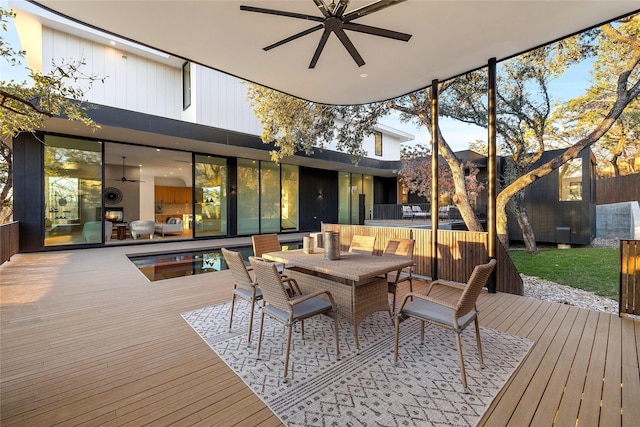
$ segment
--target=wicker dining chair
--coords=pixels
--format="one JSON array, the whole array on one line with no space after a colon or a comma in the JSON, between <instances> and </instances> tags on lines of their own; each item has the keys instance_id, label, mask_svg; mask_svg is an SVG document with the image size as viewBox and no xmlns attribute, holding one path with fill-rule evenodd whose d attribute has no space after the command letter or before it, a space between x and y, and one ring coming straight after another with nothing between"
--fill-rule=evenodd
<instances>
[{"instance_id":1,"label":"wicker dining chair","mask_svg":"<svg viewBox=\"0 0 640 427\"><path fill-rule=\"evenodd\" d=\"M395 313L396 307L396 300L399 284L403 282L409 282L409 291L413 293L413 275L414 265L409 266L396 272L387 273L388 292L393 294L393 313ZM413 254L415 245L415 240L411 239L390 239L387 242L383 255L393 255L409 257L413 258Z\"/></svg>"},{"instance_id":2,"label":"wicker dining chair","mask_svg":"<svg viewBox=\"0 0 640 427\"><path fill-rule=\"evenodd\" d=\"M376 238L376 236L353 235L349 250L350 253L360 253L373 254Z\"/></svg>"},{"instance_id":3,"label":"wicker dining chair","mask_svg":"<svg viewBox=\"0 0 640 427\"><path fill-rule=\"evenodd\" d=\"M252 278L245 264L240 252L236 252L225 248L221 248L222 253L232 275L234 283L234 287L232 295L230 319L229 324L229 330L231 330L232 326L235 303L236 298L238 297L249 302L251 306L250 313L248 335L248 343L251 343L253 321L255 306L259 301L263 299L262 293L256 282Z\"/></svg>"},{"instance_id":4,"label":"wicker dining chair","mask_svg":"<svg viewBox=\"0 0 640 427\"><path fill-rule=\"evenodd\" d=\"M486 264L476 265L466 285L460 283L438 280L432 282L428 289L426 295L412 292L406 295L395 317L395 349L394 360L397 364L399 348L399 330L401 318L413 317L421 321L421 342L424 343L424 327L426 322L455 331L458 354L458 360L461 372L461 379L465 394L468 393L468 389L460 335L465 328L473 322L475 324L477 345L480 364L484 367L477 310L476 305L477 299L488 280L496 264L496 260L492 259ZM453 303L429 296L432 290L440 285L455 290L459 293L458 301ZM412 301L408 301L411 296L416 298Z\"/></svg>"},{"instance_id":5,"label":"wicker dining chair","mask_svg":"<svg viewBox=\"0 0 640 427\"><path fill-rule=\"evenodd\" d=\"M252 241L254 256L261 258L264 253L281 251L282 249L279 239L277 234L274 233L270 234L252 235ZM284 269L284 264L276 263L279 272L282 273Z\"/></svg>"},{"instance_id":6,"label":"wicker dining chair","mask_svg":"<svg viewBox=\"0 0 640 427\"><path fill-rule=\"evenodd\" d=\"M339 339L339 328L337 308L332 295L330 291L326 290L298 296L292 298L287 291L274 263L254 257L248 257L263 293L264 303L261 315L259 338L257 349L257 356L259 360L263 333L264 317L268 315L287 327L287 339L284 366L284 380L287 381L288 367L292 336L292 327L297 322L301 322L301 331L304 338L304 320L316 315L332 312L334 320L336 351L336 357L340 358ZM328 300L322 297L324 294Z\"/></svg>"}]
</instances>

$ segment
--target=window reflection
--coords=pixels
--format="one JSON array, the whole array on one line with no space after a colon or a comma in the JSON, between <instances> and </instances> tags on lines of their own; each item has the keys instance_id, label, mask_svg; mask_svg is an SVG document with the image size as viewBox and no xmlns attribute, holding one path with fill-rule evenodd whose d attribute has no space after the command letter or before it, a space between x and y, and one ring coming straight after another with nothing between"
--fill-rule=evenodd
<instances>
[{"instance_id":1,"label":"window reflection","mask_svg":"<svg viewBox=\"0 0 640 427\"><path fill-rule=\"evenodd\" d=\"M571 160L563 165L559 169L559 201L571 201L582 200L582 158L577 158Z\"/></svg>"}]
</instances>

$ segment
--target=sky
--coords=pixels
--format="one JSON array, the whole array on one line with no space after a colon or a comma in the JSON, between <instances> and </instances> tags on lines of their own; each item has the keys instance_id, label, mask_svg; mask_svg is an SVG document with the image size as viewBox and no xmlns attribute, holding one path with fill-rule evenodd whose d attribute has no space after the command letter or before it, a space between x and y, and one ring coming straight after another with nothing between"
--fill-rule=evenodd
<instances>
[{"instance_id":1,"label":"sky","mask_svg":"<svg viewBox=\"0 0 640 427\"><path fill-rule=\"evenodd\" d=\"M584 94L590 83L591 61L583 61L582 63L572 66L559 78L550 82L549 91L554 101L568 100ZM439 125L443 136L454 152L470 149L468 144L477 140L488 141L488 129L447 118L440 118ZM426 127L417 128L412 124L402 124L396 114L380 120L385 124L394 128L402 130L415 136L415 140L407 145L417 144L430 145L431 136Z\"/></svg>"}]
</instances>

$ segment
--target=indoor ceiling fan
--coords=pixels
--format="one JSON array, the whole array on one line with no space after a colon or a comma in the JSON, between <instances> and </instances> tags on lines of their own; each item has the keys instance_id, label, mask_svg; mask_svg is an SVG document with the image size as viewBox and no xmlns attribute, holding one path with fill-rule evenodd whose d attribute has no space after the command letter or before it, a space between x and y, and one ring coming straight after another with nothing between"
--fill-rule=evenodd
<instances>
[{"instance_id":1,"label":"indoor ceiling fan","mask_svg":"<svg viewBox=\"0 0 640 427\"><path fill-rule=\"evenodd\" d=\"M332 0L331 4L327 5L324 0L312 0L323 15L317 16L250 6L241 5L239 9L246 11L276 15L301 19L318 22L320 24L286 38L263 48L263 50L268 51L274 48L324 28L323 33L308 68L315 68L317 62L331 33L335 34L354 60L358 66L363 66L365 62L345 32L345 30L349 30L404 41L408 41L413 35L352 22L356 19L376 12L393 5L406 1L407 0L381 0L346 13L350 0L338 0L337 4Z\"/></svg>"},{"instance_id":2,"label":"indoor ceiling fan","mask_svg":"<svg viewBox=\"0 0 640 427\"><path fill-rule=\"evenodd\" d=\"M125 173L125 161L126 157L124 155L122 158L122 177L119 179L112 179L110 180L117 181L128 182L143 183L144 181L132 179L127 179Z\"/></svg>"}]
</instances>

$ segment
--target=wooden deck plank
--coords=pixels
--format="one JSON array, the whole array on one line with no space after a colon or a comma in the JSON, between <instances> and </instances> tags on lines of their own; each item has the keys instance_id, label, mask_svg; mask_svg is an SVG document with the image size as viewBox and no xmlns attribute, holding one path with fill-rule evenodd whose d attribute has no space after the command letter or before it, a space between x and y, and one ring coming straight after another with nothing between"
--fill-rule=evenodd
<instances>
[{"instance_id":1,"label":"wooden deck plank","mask_svg":"<svg viewBox=\"0 0 640 427\"><path fill-rule=\"evenodd\" d=\"M610 323L609 335L607 345L604 377L600 418L600 424L610 426L621 426L621 421L622 393L621 384L622 380L621 375L621 363L622 359L621 352L621 321L619 317L612 317Z\"/></svg>"},{"instance_id":2,"label":"wooden deck plank","mask_svg":"<svg viewBox=\"0 0 640 427\"><path fill-rule=\"evenodd\" d=\"M609 335L608 335L611 316L600 314L593 345L590 355L591 356L583 393L583 397L578 415L579 422L589 423L600 419L600 410L602 395L602 390L606 358L606 351Z\"/></svg>"},{"instance_id":3,"label":"wooden deck plank","mask_svg":"<svg viewBox=\"0 0 640 427\"><path fill-rule=\"evenodd\" d=\"M511 419L520 424L530 425L537 411L546 411L550 410L555 413L556 408L544 407L541 406L541 399L545 392L548 386L556 365L574 324L579 311L576 307L566 309L560 325L550 339L548 344L545 349L538 366L525 391L521 397L529 402L537 401L539 405L518 405ZM514 425L512 420L509 424Z\"/></svg>"},{"instance_id":4,"label":"wooden deck plank","mask_svg":"<svg viewBox=\"0 0 640 427\"><path fill-rule=\"evenodd\" d=\"M180 313L230 300L231 280L228 272L211 273L150 283L127 259L126 253L149 250L139 246L17 255L0 267L0 324L2 331L0 338L0 424L4 426L45 425L139 425L143 423L215 426L282 426L280 421L181 318ZM636 318L617 319L613 316L518 296L483 292L478 302L481 325L535 341L531 352L491 405L479 425L517 425L515 414L525 414L520 421L545 424L550 418L539 411L557 407L556 426L575 425L577 413L580 427L600 423L600 399L611 405L611 419L632 426L638 420L640 385L639 363L640 321ZM603 394L603 377L606 384L622 383L617 397L610 401ZM428 283L416 279L413 289L424 292ZM602 421L609 420L608 410L602 409ZM557 391L565 378L567 383L562 394ZM564 324L567 318L573 319L571 327ZM404 285L400 290L401 296L409 289ZM518 407L535 408L532 412ZM193 247L203 243L189 242Z\"/></svg>"},{"instance_id":5,"label":"wooden deck plank","mask_svg":"<svg viewBox=\"0 0 640 427\"><path fill-rule=\"evenodd\" d=\"M560 338L560 334L556 335L556 339L564 340L564 343L556 342L556 346L562 347L554 363L551 357L549 350L545 356L548 360L549 365L553 365L549 380L542 390L543 384L540 384L541 390L538 409L535 412L531 421L531 425L552 425L557 414L559 402L560 402L566 389L568 378L570 373L565 367L574 363L575 358L578 356L577 352L586 322L588 316L588 312L581 310L576 310L577 314L567 337ZM545 376L542 371L538 371L534 380Z\"/></svg>"},{"instance_id":6,"label":"wooden deck plank","mask_svg":"<svg viewBox=\"0 0 640 427\"><path fill-rule=\"evenodd\" d=\"M594 338L599 316L598 312L594 311L589 311L575 356L569 371L569 376L555 416L555 422L558 426L569 425L574 425L577 419L588 370L590 357L593 348Z\"/></svg>"}]
</instances>

